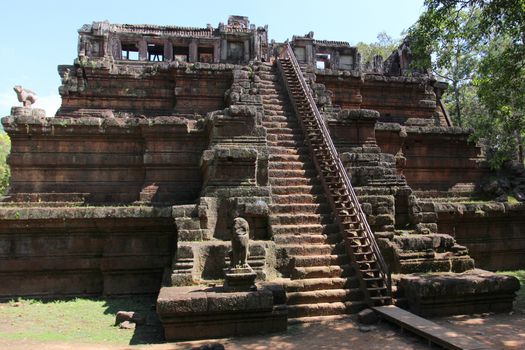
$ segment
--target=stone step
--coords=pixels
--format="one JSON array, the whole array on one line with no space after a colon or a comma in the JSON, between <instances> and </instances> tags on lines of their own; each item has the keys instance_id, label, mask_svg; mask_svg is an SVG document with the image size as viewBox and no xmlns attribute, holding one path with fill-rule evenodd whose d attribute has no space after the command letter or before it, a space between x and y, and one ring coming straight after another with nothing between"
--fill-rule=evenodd
<instances>
[{"instance_id":1,"label":"stone step","mask_svg":"<svg viewBox=\"0 0 525 350\"><path fill-rule=\"evenodd\" d=\"M272 231L273 235L287 234L291 235L310 234L330 234L339 232L339 228L338 224L331 223L333 224L320 225L322 224L295 225L272 225Z\"/></svg>"},{"instance_id":2,"label":"stone step","mask_svg":"<svg viewBox=\"0 0 525 350\"><path fill-rule=\"evenodd\" d=\"M274 236L273 239L276 244L283 245L288 245L311 244L327 244L327 236L322 234L302 234L298 235L290 234L280 234Z\"/></svg>"},{"instance_id":3,"label":"stone step","mask_svg":"<svg viewBox=\"0 0 525 350\"><path fill-rule=\"evenodd\" d=\"M303 134L301 133L297 133L287 134L283 133L281 134L273 134L277 137L276 141L290 141L303 142L306 140Z\"/></svg>"},{"instance_id":4,"label":"stone step","mask_svg":"<svg viewBox=\"0 0 525 350\"><path fill-rule=\"evenodd\" d=\"M348 265L338 266L340 265L331 265L329 266L318 266L296 267L293 268L291 274L291 278L294 279L322 278L345 277L350 277L355 273L353 269Z\"/></svg>"},{"instance_id":5,"label":"stone step","mask_svg":"<svg viewBox=\"0 0 525 350\"><path fill-rule=\"evenodd\" d=\"M352 302L347 302L321 303L314 304L310 304L290 305L288 308L288 314L289 318L309 317L316 316L321 316L341 314L356 313L360 311L366 307L365 303L360 301Z\"/></svg>"},{"instance_id":6,"label":"stone step","mask_svg":"<svg viewBox=\"0 0 525 350\"><path fill-rule=\"evenodd\" d=\"M285 116L287 117L289 121L293 121L297 122L297 120L293 114L292 110L280 111L275 110L265 109L264 114L266 116Z\"/></svg>"},{"instance_id":7,"label":"stone step","mask_svg":"<svg viewBox=\"0 0 525 350\"><path fill-rule=\"evenodd\" d=\"M274 123L278 122L280 124L279 125L283 123L288 123L293 125L293 127L289 127L290 130L294 130L295 131L299 126L298 122L297 121L292 119L292 120L288 117L282 114L277 114L275 115L265 115L265 117L263 120L262 125L266 127L268 130L268 128L272 128L271 124ZM288 128L285 126L278 126L274 128Z\"/></svg>"},{"instance_id":8,"label":"stone step","mask_svg":"<svg viewBox=\"0 0 525 350\"><path fill-rule=\"evenodd\" d=\"M319 266L342 265L348 262L348 257L344 254L339 255L322 255L304 256L300 256L294 257L294 263L295 267L302 267Z\"/></svg>"},{"instance_id":9,"label":"stone step","mask_svg":"<svg viewBox=\"0 0 525 350\"><path fill-rule=\"evenodd\" d=\"M296 154L270 154L269 158L270 162L279 161L305 161L309 160L309 159L302 155Z\"/></svg>"},{"instance_id":10,"label":"stone step","mask_svg":"<svg viewBox=\"0 0 525 350\"><path fill-rule=\"evenodd\" d=\"M306 149L306 143L302 140L279 140L275 141L268 141L268 146L273 147L281 147L296 148L305 147Z\"/></svg>"},{"instance_id":11,"label":"stone step","mask_svg":"<svg viewBox=\"0 0 525 350\"><path fill-rule=\"evenodd\" d=\"M275 214L271 215L269 219L269 223L273 225L292 225L315 224L326 224L332 221L330 217L317 214L296 214L298 213L290 214L286 213L284 214Z\"/></svg>"},{"instance_id":12,"label":"stone step","mask_svg":"<svg viewBox=\"0 0 525 350\"><path fill-rule=\"evenodd\" d=\"M278 195L304 194L308 194L319 195L324 193L320 186L305 185L301 186L272 186L271 189L273 194Z\"/></svg>"},{"instance_id":13,"label":"stone step","mask_svg":"<svg viewBox=\"0 0 525 350\"><path fill-rule=\"evenodd\" d=\"M263 104L263 109L266 111L274 111L283 112L288 111L286 112L291 112L292 110L291 106L289 106L285 104L277 104L274 103L270 104Z\"/></svg>"},{"instance_id":14,"label":"stone step","mask_svg":"<svg viewBox=\"0 0 525 350\"><path fill-rule=\"evenodd\" d=\"M278 77L276 74L269 72L261 72L257 75L264 81L278 81Z\"/></svg>"},{"instance_id":15,"label":"stone step","mask_svg":"<svg viewBox=\"0 0 525 350\"><path fill-rule=\"evenodd\" d=\"M268 63L264 62L266 63L262 63L256 66L256 71L259 72L275 72L275 68L272 63Z\"/></svg>"},{"instance_id":16,"label":"stone step","mask_svg":"<svg viewBox=\"0 0 525 350\"><path fill-rule=\"evenodd\" d=\"M259 88L261 87L266 88L277 88L281 87L281 86L280 82L276 81L268 80L261 80L257 83Z\"/></svg>"},{"instance_id":17,"label":"stone step","mask_svg":"<svg viewBox=\"0 0 525 350\"><path fill-rule=\"evenodd\" d=\"M263 95L262 97L263 107L267 108L265 107L272 105L286 106L290 106L290 103L284 99L279 97L278 95L274 96Z\"/></svg>"},{"instance_id":18,"label":"stone step","mask_svg":"<svg viewBox=\"0 0 525 350\"><path fill-rule=\"evenodd\" d=\"M292 178L303 177L307 178L314 177L318 174L317 173L314 169L273 169L269 168L268 173L269 177L274 178Z\"/></svg>"},{"instance_id":19,"label":"stone step","mask_svg":"<svg viewBox=\"0 0 525 350\"><path fill-rule=\"evenodd\" d=\"M289 117L290 116L285 113L276 113L266 114L266 112L262 120L262 125L266 127L267 128L275 128L273 129L282 128L288 128L292 130L298 129L299 131L299 125L298 121L294 119ZM273 122L274 123L279 123L278 125L286 123L288 123L293 125L292 127L282 126L278 126L272 127Z\"/></svg>"},{"instance_id":20,"label":"stone step","mask_svg":"<svg viewBox=\"0 0 525 350\"><path fill-rule=\"evenodd\" d=\"M306 146L295 147L291 147L275 146L269 145L269 149L270 155L299 155L306 156L309 154L308 149Z\"/></svg>"},{"instance_id":21,"label":"stone step","mask_svg":"<svg viewBox=\"0 0 525 350\"><path fill-rule=\"evenodd\" d=\"M310 203L308 204L296 204L292 206L287 204L270 204L270 213L292 213L296 214L317 213L328 213L332 211L328 203Z\"/></svg>"},{"instance_id":22,"label":"stone step","mask_svg":"<svg viewBox=\"0 0 525 350\"><path fill-rule=\"evenodd\" d=\"M317 203L319 199L324 197L319 196L315 196L311 194L295 194L291 195L272 195L272 200L274 204L286 204L290 205L303 204L310 204Z\"/></svg>"},{"instance_id":23,"label":"stone step","mask_svg":"<svg viewBox=\"0 0 525 350\"><path fill-rule=\"evenodd\" d=\"M340 244L341 240L341 236L340 231L336 233L326 234L281 234L273 236L273 240L278 244L283 245L294 245L310 243L319 244ZM311 266L316 266L320 264L315 264ZM295 258L301 258L300 256ZM323 264L326 265L331 265L329 264ZM313 261L310 263L314 263Z\"/></svg>"},{"instance_id":24,"label":"stone step","mask_svg":"<svg viewBox=\"0 0 525 350\"><path fill-rule=\"evenodd\" d=\"M281 235L293 235L312 234L316 234L320 235L324 234L324 225L319 224L295 225L272 225L272 233L274 236Z\"/></svg>"},{"instance_id":25,"label":"stone step","mask_svg":"<svg viewBox=\"0 0 525 350\"><path fill-rule=\"evenodd\" d=\"M287 301L287 305L311 304L324 303L343 302L350 301L360 301L363 297L362 293L357 287L352 289L332 289L324 290L308 291L294 292L286 293Z\"/></svg>"},{"instance_id":26,"label":"stone step","mask_svg":"<svg viewBox=\"0 0 525 350\"><path fill-rule=\"evenodd\" d=\"M320 184L319 180L315 178L314 179L302 177L289 177L287 178L271 178L270 177L269 182L271 186L303 186L307 185Z\"/></svg>"},{"instance_id":27,"label":"stone step","mask_svg":"<svg viewBox=\"0 0 525 350\"><path fill-rule=\"evenodd\" d=\"M274 170L311 170L315 169L312 163L310 162L306 163L301 161L271 161L273 162L269 162L269 171Z\"/></svg>"},{"instance_id":28,"label":"stone step","mask_svg":"<svg viewBox=\"0 0 525 350\"><path fill-rule=\"evenodd\" d=\"M312 245L292 244L289 245L280 245L280 247L286 250L289 255L296 256L324 255L331 255L338 252L341 248L335 245L323 244Z\"/></svg>"},{"instance_id":29,"label":"stone step","mask_svg":"<svg viewBox=\"0 0 525 350\"><path fill-rule=\"evenodd\" d=\"M298 129L291 128L285 127L281 127L275 128L267 127L266 129L268 134L285 135L303 135L302 131ZM286 117L278 116L274 116L273 119L282 118L282 121L286 121ZM280 120L275 120L278 121ZM264 122L263 125L264 127Z\"/></svg>"},{"instance_id":30,"label":"stone step","mask_svg":"<svg viewBox=\"0 0 525 350\"><path fill-rule=\"evenodd\" d=\"M344 278L338 277L333 278L317 278L298 280L287 280L283 283L285 287L286 293L293 292L306 291L310 291L328 289L346 289L359 287L359 280L355 277L348 277Z\"/></svg>"}]
</instances>

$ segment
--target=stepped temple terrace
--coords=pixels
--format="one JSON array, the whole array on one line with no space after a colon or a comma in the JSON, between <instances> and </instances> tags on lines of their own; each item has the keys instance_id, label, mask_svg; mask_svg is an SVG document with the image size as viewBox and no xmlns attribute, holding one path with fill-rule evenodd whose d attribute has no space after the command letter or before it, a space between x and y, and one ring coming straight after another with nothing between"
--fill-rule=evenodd
<instances>
[{"instance_id":1,"label":"stepped temple terrace","mask_svg":"<svg viewBox=\"0 0 525 350\"><path fill-rule=\"evenodd\" d=\"M312 31L281 44L269 39L269 28L251 24L246 16L230 16L227 22L200 28L94 22L79 28L78 55L72 65L59 65L61 105L55 116L46 116L43 110L31 107L33 93L19 88L22 103L1 121L12 142L10 187L0 203L0 298L39 297L158 295L156 309L168 341L235 336L286 330L288 324L363 312L371 308L387 319L409 312L412 317L510 311L519 285L517 278L488 272L525 267L525 203L505 201L480 147L468 141L471 130L454 126L440 97L448 87L428 72L412 69L410 43L406 41L388 57L375 56L371 62L364 62L357 48L346 42L317 39ZM518 169L508 175L506 192L525 190L525 173Z\"/></svg>"}]
</instances>

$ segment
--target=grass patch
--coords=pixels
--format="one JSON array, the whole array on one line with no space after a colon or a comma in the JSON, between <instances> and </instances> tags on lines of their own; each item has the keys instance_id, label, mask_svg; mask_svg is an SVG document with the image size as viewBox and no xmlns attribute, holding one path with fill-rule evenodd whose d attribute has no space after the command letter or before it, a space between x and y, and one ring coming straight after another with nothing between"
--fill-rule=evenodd
<instances>
[{"instance_id":1,"label":"grass patch","mask_svg":"<svg viewBox=\"0 0 525 350\"><path fill-rule=\"evenodd\" d=\"M151 307L155 303L155 299L151 297L132 297L128 298L107 298L103 299L89 298L80 298L65 300L51 300L19 299L0 304L0 318L2 322L0 326L0 339L13 340L54 341L70 341L90 343L107 343L119 345L153 343L162 341L162 331L159 335L159 326ZM114 325L116 313L121 310L138 312L147 316L148 321L146 326L139 326L134 330L121 329Z\"/></svg>"},{"instance_id":2,"label":"grass patch","mask_svg":"<svg viewBox=\"0 0 525 350\"><path fill-rule=\"evenodd\" d=\"M516 277L520 282L521 287L520 290L518 290L516 299L514 305L515 309L520 309L524 311L525 311L525 270L517 270L513 271L499 271L495 273L506 275L510 275Z\"/></svg>"}]
</instances>

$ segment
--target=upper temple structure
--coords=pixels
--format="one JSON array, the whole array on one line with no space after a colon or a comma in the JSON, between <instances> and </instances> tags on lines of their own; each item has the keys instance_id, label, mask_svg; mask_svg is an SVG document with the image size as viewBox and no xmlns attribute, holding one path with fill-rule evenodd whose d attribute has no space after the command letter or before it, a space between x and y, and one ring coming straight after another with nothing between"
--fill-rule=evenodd
<instances>
[{"instance_id":1,"label":"upper temple structure","mask_svg":"<svg viewBox=\"0 0 525 350\"><path fill-rule=\"evenodd\" d=\"M440 98L447 87L428 72L412 70L410 44L406 40L388 57L377 56L365 63L356 47L344 42L315 39L313 32L296 36L284 43L269 41L268 26L258 27L242 16L229 16L227 23L199 28L94 22L79 29L78 56L72 65L58 65L62 103L55 117L28 106L15 108L1 121L12 142L10 186L0 205L0 297L27 296L158 294L157 309L168 339L209 338L284 330L288 320L353 313L369 307L395 304L424 316L510 310L519 283L515 278L484 271L520 268L525 263L524 204L506 201L508 194L518 196L525 187L523 170L514 169L503 175L492 173L479 146L468 141L471 131L453 125ZM233 221L247 222L243 255L245 269L230 269ZM230 288L221 287L227 272Z\"/></svg>"}]
</instances>

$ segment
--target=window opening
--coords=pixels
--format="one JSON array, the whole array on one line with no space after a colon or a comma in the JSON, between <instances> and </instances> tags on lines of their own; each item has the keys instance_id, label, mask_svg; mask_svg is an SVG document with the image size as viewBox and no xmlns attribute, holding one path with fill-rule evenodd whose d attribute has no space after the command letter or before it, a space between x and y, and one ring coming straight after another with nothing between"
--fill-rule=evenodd
<instances>
[{"instance_id":1,"label":"window opening","mask_svg":"<svg viewBox=\"0 0 525 350\"><path fill-rule=\"evenodd\" d=\"M151 61L155 61L159 62L164 60L164 49L163 45L153 44L148 44L148 60Z\"/></svg>"},{"instance_id":2,"label":"window opening","mask_svg":"<svg viewBox=\"0 0 525 350\"><path fill-rule=\"evenodd\" d=\"M316 68L319 69L329 69L330 67L330 59L331 55L329 54L323 53L320 53L316 54Z\"/></svg>"},{"instance_id":3,"label":"window opening","mask_svg":"<svg viewBox=\"0 0 525 350\"><path fill-rule=\"evenodd\" d=\"M174 46L173 50L174 56L174 60L180 62L188 62L189 60L189 47L175 46Z\"/></svg>"},{"instance_id":4,"label":"window opening","mask_svg":"<svg viewBox=\"0 0 525 350\"><path fill-rule=\"evenodd\" d=\"M198 50L198 61L200 62L209 63L213 63L213 59L214 59L213 55L214 51L213 47L199 47Z\"/></svg>"},{"instance_id":5,"label":"window opening","mask_svg":"<svg viewBox=\"0 0 525 350\"><path fill-rule=\"evenodd\" d=\"M127 60L139 60L139 51L137 45L133 44L122 44L122 59Z\"/></svg>"}]
</instances>

